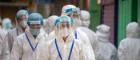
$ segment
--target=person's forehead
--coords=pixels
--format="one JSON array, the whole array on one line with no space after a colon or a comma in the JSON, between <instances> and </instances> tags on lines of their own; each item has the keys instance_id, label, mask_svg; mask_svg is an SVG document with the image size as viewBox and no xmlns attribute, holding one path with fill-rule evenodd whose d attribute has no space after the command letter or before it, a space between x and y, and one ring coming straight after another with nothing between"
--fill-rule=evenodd
<instances>
[{"instance_id":1,"label":"person's forehead","mask_svg":"<svg viewBox=\"0 0 140 60\"><path fill-rule=\"evenodd\" d=\"M32 26L40 26L42 24L29 24Z\"/></svg>"},{"instance_id":2,"label":"person's forehead","mask_svg":"<svg viewBox=\"0 0 140 60\"><path fill-rule=\"evenodd\" d=\"M18 18L24 19L22 18L27 18L27 16L25 15L23 15Z\"/></svg>"}]
</instances>

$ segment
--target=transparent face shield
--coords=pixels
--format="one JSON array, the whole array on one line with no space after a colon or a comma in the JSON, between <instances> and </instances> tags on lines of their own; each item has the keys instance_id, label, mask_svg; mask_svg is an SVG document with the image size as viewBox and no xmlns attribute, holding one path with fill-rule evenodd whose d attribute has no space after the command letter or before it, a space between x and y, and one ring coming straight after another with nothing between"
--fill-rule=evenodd
<instances>
[{"instance_id":1,"label":"transparent face shield","mask_svg":"<svg viewBox=\"0 0 140 60\"><path fill-rule=\"evenodd\" d=\"M72 28L70 27L72 27L70 23L66 21L65 22L61 22L57 27L57 31L56 29L57 35L61 38L68 38L68 35L69 37L72 32Z\"/></svg>"},{"instance_id":2,"label":"transparent face shield","mask_svg":"<svg viewBox=\"0 0 140 60\"><path fill-rule=\"evenodd\" d=\"M42 26L40 21L31 21L29 25L30 31L31 33L35 38L39 35L41 27Z\"/></svg>"}]
</instances>

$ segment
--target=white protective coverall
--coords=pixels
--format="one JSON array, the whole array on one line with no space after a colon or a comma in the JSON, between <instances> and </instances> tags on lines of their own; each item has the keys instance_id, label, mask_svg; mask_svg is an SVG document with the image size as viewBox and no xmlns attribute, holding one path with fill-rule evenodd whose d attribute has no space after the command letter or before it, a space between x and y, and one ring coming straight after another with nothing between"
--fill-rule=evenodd
<instances>
[{"instance_id":1,"label":"white protective coverall","mask_svg":"<svg viewBox=\"0 0 140 60\"><path fill-rule=\"evenodd\" d=\"M62 9L62 16L67 15L71 17L74 21L75 22L76 22L74 25L75 30L74 34L76 39L79 40L81 40L84 45L83 44L84 48L84 52L88 55L89 60L91 60L95 58L93 49L92 48L90 41L88 37L85 32L80 29L79 26L80 24L81 26L81 22L79 17L80 17L79 13L80 15L80 9L73 5L65 5ZM88 50L87 51L87 49L88 49ZM87 58L87 60L88 60L88 59Z\"/></svg>"},{"instance_id":2,"label":"white protective coverall","mask_svg":"<svg viewBox=\"0 0 140 60\"><path fill-rule=\"evenodd\" d=\"M44 38L48 38L48 34L45 30L46 26L45 27L46 23L46 19L43 19L43 25L40 30L41 34Z\"/></svg>"},{"instance_id":3,"label":"white protective coverall","mask_svg":"<svg viewBox=\"0 0 140 60\"><path fill-rule=\"evenodd\" d=\"M140 46L140 42L139 31L140 33L139 28L140 30L138 23L134 22L132 22L128 24L126 28L126 38L121 41L118 49L118 54L119 60L140 60L140 49L139 44Z\"/></svg>"},{"instance_id":4,"label":"white protective coverall","mask_svg":"<svg viewBox=\"0 0 140 60\"><path fill-rule=\"evenodd\" d=\"M55 38L54 38L47 43L46 44L46 48L50 49L49 50L45 49L47 50L42 50L46 52L45 54L42 53L41 55L45 56L49 56L47 57L49 58L44 60L60 60L58 59L63 60L95 60L95 57L91 54L93 54L91 51L89 55L86 54L88 54L88 50L91 50L87 48L84 48L87 46L84 46L83 42L81 40L75 39L75 34L74 36L73 32L68 36L65 42L64 41L62 38L61 34L57 33L60 31L55 31ZM50 52L49 53L49 54L46 53ZM70 52L71 50L71 54Z\"/></svg>"},{"instance_id":5,"label":"white protective coverall","mask_svg":"<svg viewBox=\"0 0 140 60\"><path fill-rule=\"evenodd\" d=\"M87 34L88 37L92 46L92 48L97 47L93 44L97 44L95 43L97 39L96 33L95 35L95 32L88 28L90 24L90 16L89 12L85 10L81 10L80 15L81 20L80 18L81 22L81 27L77 27Z\"/></svg>"},{"instance_id":6,"label":"white protective coverall","mask_svg":"<svg viewBox=\"0 0 140 60\"><path fill-rule=\"evenodd\" d=\"M16 40L15 39L14 43L11 53L11 58L9 59L14 60L40 60L43 59L39 57L40 53L42 49L41 50L42 44L42 43L47 42L44 40L46 40L44 36L41 35L40 29L43 24L43 18L41 14L37 13L31 13L29 16L27 23L28 23L29 27L30 28L26 30L25 33L22 34L18 36Z\"/></svg>"},{"instance_id":7,"label":"white protective coverall","mask_svg":"<svg viewBox=\"0 0 140 60\"><path fill-rule=\"evenodd\" d=\"M15 39L16 41L17 36L23 33L23 32L22 28L18 27L16 28L15 28L9 31L6 36L5 40L8 40L9 50L11 51L14 41Z\"/></svg>"},{"instance_id":8,"label":"white protective coverall","mask_svg":"<svg viewBox=\"0 0 140 60\"><path fill-rule=\"evenodd\" d=\"M28 17L28 13L27 10L19 10L16 15L16 18L23 21L21 21L20 21L16 27L16 28L13 29L8 32L6 36L5 40L8 40L9 49L10 53L14 42L14 41L17 37L18 36L24 32L23 29L23 28L26 29L27 23L26 21ZM24 20L22 20L23 18L20 17L22 17L25 16L26 18L25 17Z\"/></svg>"},{"instance_id":9,"label":"white protective coverall","mask_svg":"<svg viewBox=\"0 0 140 60\"><path fill-rule=\"evenodd\" d=\"M97 26L97 31L96 32L97 36L97 40L98 40L96 43L96 48L94 49L95 53L95 56L96 60L117 60L117 51L114 45L110 43L112 42L109 41L110 31L110 27L106 25L102 24L102 25Z\"/></svg>"},{"instance_id":10,"label":"white protective coverall","mask_svg":"<svg viewBox=\"0 0 140 60\"><path fill-rule=\"evenodd\" d=\"M45 43L46 42L44 37L42 37L41 32L36 38L36 40L31 33L27 30L28 31L24 31L26 32L17 37L16 41L14 43L11 53L11 58L9 59L14 60L42 60L44 59L40 58L39 57L41 50L44 50L40 48L42 47L42 43Z\"/></svg>"},{"instance_id":11,"label":"white protective coverall","mask_svg":"<svg viewBox=\"0 0 140 60\"><path fill-rule=\"evenodd\" d=\"M8 43L6 39L5 41L4 39L6 35L6 31L0 30L0 60L9 60L10 54L8 47Z\"/></svg>"}]
</instances>

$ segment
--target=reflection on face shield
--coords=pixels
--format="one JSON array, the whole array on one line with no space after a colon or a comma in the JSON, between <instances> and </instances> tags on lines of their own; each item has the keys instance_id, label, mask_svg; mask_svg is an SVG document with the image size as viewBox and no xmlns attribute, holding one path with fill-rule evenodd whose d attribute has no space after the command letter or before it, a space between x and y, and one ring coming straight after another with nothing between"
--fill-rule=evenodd
<instances>
[{"instance_id":1,"label":"reflection on face shield","mask_svg":"<svg viewBox=\"0 0 140 60\"><path fill-rule=\"evenodd\" d=\"M68 22L62 22L60 25L59 34L60 32L61 37L65 37L64 38L68 37L71 32L70 25Z\"/></svg>"}]
</instances>

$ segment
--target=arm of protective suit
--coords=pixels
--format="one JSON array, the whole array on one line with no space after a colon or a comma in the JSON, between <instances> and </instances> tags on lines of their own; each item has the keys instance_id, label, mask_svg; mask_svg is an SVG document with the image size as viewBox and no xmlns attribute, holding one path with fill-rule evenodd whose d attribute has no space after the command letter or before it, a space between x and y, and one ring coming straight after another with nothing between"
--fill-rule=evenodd
<instances>
[{"instance_id":1,"label":"arm of protective suit","mask_svg":"<svg viewBox=\"0 0 140 60\"><path fill-rule=\"evenodd\" d=\"M8 41L3 39L2 48L2 60L9 60L10 56L10 52L8 48L9 48L8 45Z\"/></svg>"},{"instance_id":2,"label":"arm of protective suit","mask_svg":"<svg viewBox=\"0 0 140 60\"><path fill-rule=\"evenodd\" d=\"M83 39L86 41L86 45L85 42L83 42L84 52L85 53L87 57L86 60L95 60L95 56L94 51L90 43L90 41L88 37L87 36L86 34Z\"/></svg>"},{"instance_id":3,"label":"arm of protective suit","mask_svg":"<svg viewBox=\"0 0 140 60\"><path fill-rule=\"evenodd\" d=\"M125 45L124 44L122 39L122 43L121 41L119 48L118 49L118 59L121 60L127 60L125 58L127 57L125 57L127 52L125 51L127 50Z\"/></svg>"},{"instance_id":4,"label":"arm of protective suit","mask_svg":"<svg viewBox=\"0 0 140 60\"><path fill-rule=\"evenodd\" d=\"M80 48L80 60L95 60L95 58L93 50L91 46L89 48L86 44L85 46L83 42L79 40L78 43L81 43L79 44Z\"/></svg>"},{"instance_id":5,"label":"arm of protective suit","mask_svg":"<svg viewBox=\"0 0 140 60\"><path fill-rule=\"evenodd\" d=\"M95 60L95 55L93 50L91 46L91 45L87 46L84 46L84 53L85 53L87 57L86 60Z\"/></svg>"},{"instance_id":6,"label":"arm of protective suit","mask_svg":"<svg viewBox=\"0 0 140 60\"><path fill-rule=\"evenodd\" d=\"M83 45L81 41L75 41L79 43L80 44L78 44L80 48L78 49L80 50L79 55L79 60L87 60L87 57L85 53Z\"/></svg>"},{"instance_id":7,"label":"arm of protective suit","mask_svg":"<svg viewBox=\"0 0 140 60\"><path fill-rule=\"evenodd\" d=\"M21 60L22 54L22 49L23 51L21 39L19 38L17 38L14 42L13 49L12 47L11 55L10 59L13 60Z\"/></svg>"},{"instance_id":8,"label":"arm of protective suit","mask_svg":"<svg viewBox=\"0 0 140 60\"><path fill-rule=\"evenodd\" d=\"M84 52L86 55L87 56L86 60L95 60L95 55L92 47L89 39L86 33L78 29L77 28L77 32L79 36L78 38L78 40L79 38L82 43L84 48Z\"/></svg>"}]
</instances>

